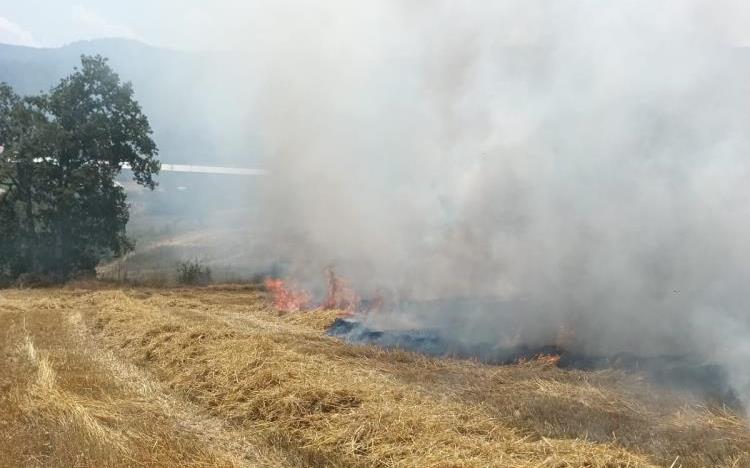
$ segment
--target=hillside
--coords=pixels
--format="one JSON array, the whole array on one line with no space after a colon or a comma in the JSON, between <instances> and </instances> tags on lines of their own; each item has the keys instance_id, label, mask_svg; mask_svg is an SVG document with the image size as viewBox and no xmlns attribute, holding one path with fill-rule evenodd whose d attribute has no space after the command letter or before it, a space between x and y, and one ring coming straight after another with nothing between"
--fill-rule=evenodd
<instances>
[{"instance_id":1,"label":"hillside","mask_svg":"<svg viewBox=\"0 0 750 468\"><path fill-rule=\"evenodd\" d=\"M252 91L248 64L235 54L227 53L206 54L156 48L136 41L121 39L101 39L77 42L58 48L35 48L0 44L0 82L7 82L20 94L34 94L46 90L72 71L79 63L80 54L101 55L108 58L115 71L125 80L133 83L136 96L150 120L164 159L174 163L194 163L224 165L245 165L254 163L253 117L249 108L236 100Z\"/></svg>"},{"instance_id":2,"label":"hillside","mask_svg":"<svg viewBox=\"0 0 750 468\"><path fill-rule=\"evenodd\" d=\"M525 467L750 466L750 435L738 415L653 388L639 377L611 371L591 372L560 370L544 360L504 366L488 366L465 361L433 359L403 352L348 345L323 334L336 313L320 311L282 315L270 307L263 293L253 286L197 289L109 289L94 285L73 285L60 290L4 291L0 297L0 321L5 339L1 341L0 394L0 450L3 466L479 466Z\"/></svg>"}]
</instances>

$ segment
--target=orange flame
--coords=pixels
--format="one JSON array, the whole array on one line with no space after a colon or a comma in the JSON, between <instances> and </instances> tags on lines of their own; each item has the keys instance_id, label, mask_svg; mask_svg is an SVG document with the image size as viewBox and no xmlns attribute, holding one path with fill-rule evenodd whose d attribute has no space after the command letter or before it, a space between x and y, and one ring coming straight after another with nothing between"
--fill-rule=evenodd
<instances>
[{"instance_id":1,"label":"orange flame","mask_svg":"<svg viewBox=\"0 0 750 468\"><path fill-rule=\"evenodd\" d=\"M561 356L556 354L540 354L535 357L535 361L540 364L546 367L556 367L561 359Z\"/></svg>"},{"instance_id":2,"label":"orange flame","mask_svg":"<svg viewBox=\"0 0 750 468\"><path fill-rule=\"evenodd\" d=\"M364 306L362 312L369 314L369 313L374 312L379 312L383 309L385 304L385 300L383 295L382 290L378 289L375 293L374 297Z\"/></svg>"},{"instance_id":3,"label":"orange flame","mask_svg":"<svg viewBox=\"0 0 750 468\"><path fill-rule=\"evenodd\" d=\"M328 267L324 270L327 277L327 289L325 298L318 307L325 310L339 310L348 315L358 312L367 313L380 310L385 302L379 290L371 301L363 301L347 280L337 276L333 267ZM271 294L275 308L288 312L296 312L315 308L312 302L312 297L310 293L293 285L281 279L273 278L266 278L265 283L266 290Z\"/></svg>"},{"instance_id":4,"label":"orange flame","mask_svg":"<svg viewBox=\"0 0 750 468\"><path fill-rule=\"evenodd\" d=\"M355 312L359 306L360 300L359 296L347 281L337 276L333 267L326 267L326 272L328 283L326 298L320 307L328 310L333 309L337 309L345 311L350 314Z\"/></svg>"},{"instance_id":5,"label":"orange flame","mask_svg":"<svg viewBox=\"0 0 750 468\"><path fill-rule=\"evenodd\" d=\"M286 284L283 280L268 278L265 282L265 287L272 294L274 306L278 309L289 312L295 312L303 310L307 308L311 300L309 293L293 286Z\"/></svg>"},{"instance_id":6,"label":"orange flame","mask_svg":"<svg viewBox=\"0 0 750 468\"><path fill-rule=\"evenodd\" d=\"M529 358L521 358L517 360L517 364L522 366L527 365L540 365L544 367L556 367L561 359L561 356L556 354L539 354Z\"/></svg>"}]
</instances>

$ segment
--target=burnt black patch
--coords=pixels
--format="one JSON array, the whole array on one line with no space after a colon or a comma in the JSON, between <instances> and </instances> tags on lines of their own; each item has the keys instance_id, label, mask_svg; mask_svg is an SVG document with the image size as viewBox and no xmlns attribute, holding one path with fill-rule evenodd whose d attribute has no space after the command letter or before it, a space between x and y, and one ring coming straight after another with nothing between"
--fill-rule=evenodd
<instances>
[{"instance_id":1,"label":"burnt black patch","mask_svg":"<svg viewBox=\"0 0 750 468\"><path fill-rule=\"evenodd\" d=\"M468 344L454 339L437 329L385 330L371 329L360 321L349 319L337 319L328 330L328 334L351 343L371 344L390 349L401 349L431 356L478 360L491 365L506 365L543 355L560 355L558 367L565 369L591 370L614 369L643 374L654 384L691 393L701 398L734 407L740 407L739 399L729 384L728 372L720 365L704 362L696 356L667 355L655 356L641 356L625 353L609 355L591 355L574 352L555 345L502 347L490 342Z\"/></svg>"}]
</instances>

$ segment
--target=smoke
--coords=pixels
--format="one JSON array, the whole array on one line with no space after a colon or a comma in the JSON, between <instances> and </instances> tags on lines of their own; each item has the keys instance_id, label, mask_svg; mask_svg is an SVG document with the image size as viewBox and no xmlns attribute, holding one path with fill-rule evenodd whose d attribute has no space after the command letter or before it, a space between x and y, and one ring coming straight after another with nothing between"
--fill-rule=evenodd
<instances>
[{"instance_id":1,"label":"smoke","mask_svg":"<svg viewBox=\"0 0 750 468\"><path fill-rule=\"evenodd\" d=\"M325 265L334 264L365 296L378 289L414 300L493 297L524 305L513 312L528 340L549 340L563 324L574 328L578 348L587 352L695 353L730 370L737 393L750 399L750 317L746 311L750 265L750 191L748 181L750 55L741 28L750 11L741 1L627 1L605 6L596 1L500 1L490 2L273 2L253 24L264 26L245 50L261 84L253 105L257 113L259 145L272 176L264 180L261 222L267 229L274 256L289 262L289 275L315 286ZM506 319L483 308L481 314L459 309L446 312L445 328L463 319L475 330L502 330Z\"/></svg>"},{"instance_id":2,"label":"smoke","mask_svg":"<svg viewBox=\"0 0 750 468\"><path fill-rule=\"evenodd\" d=\"M206 46L200 54L109 44L115 68L131 81L152 120L164 163L262 167L270 176L248 179L163 174L158 194L129 193L136 222L130 224L146 262L165 252L164 265L185 256L210 260L213 271L253 273L279 269L320 297L325 291L325 268L331 264L364 297L384 296L395 309L376 318L378 326L431 328L471 349L481 343L544 345L554 343L563 328L574 333L572 352L593 354L693 355L708 364L716 363L728 370L735 390L750 408L750 316L744 308L750 301L750 159L750 61L749 6L738 0L627 0L605 5L596 0L397 1L293 0L256 1L218 0L210 5L191 5L191 27L177 33ZM166 21L167 2L155 16L164 17L165 31L179 29L179 21Z\"/></svg>"}]
</instances>

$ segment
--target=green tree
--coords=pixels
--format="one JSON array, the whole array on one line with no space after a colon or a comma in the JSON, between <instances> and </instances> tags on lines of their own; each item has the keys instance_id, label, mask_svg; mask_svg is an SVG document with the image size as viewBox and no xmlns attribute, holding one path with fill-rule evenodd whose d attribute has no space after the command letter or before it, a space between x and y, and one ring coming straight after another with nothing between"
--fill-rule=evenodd
<instances>
[{"instance_id":1,"label":"green tree","mask_svg":"<svg viewBox=\"0 0 750 468\"><path fill-rule=\"evenodd\" d=\"M23 274L35 274L62 281L77 273L92 271L103 257L121 255L132 249L133 243L127 238L125 230L129 215L125 191L115 180L127 164L136 182L151 189L155 187L154 177L159 171L158 152L148 120L134 98L132 85L122 82L103 58L82 56L81 66L47 93L39 96L20 98L6 84L0 86L0 184L0 275L13 279Z\"/></svg>"}]
</instances>

